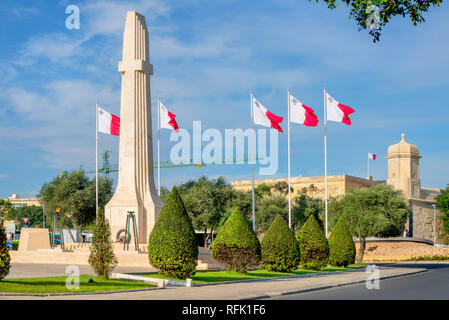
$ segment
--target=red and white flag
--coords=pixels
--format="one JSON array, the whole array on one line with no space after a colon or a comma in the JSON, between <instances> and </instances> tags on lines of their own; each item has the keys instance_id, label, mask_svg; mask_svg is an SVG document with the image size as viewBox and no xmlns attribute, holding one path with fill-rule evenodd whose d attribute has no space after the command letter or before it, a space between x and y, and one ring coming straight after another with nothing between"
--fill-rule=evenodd
<instances>
[{"instance_id":1,"label":"red and white flag","mask_svg":"<svg viewBox=\"0 0 449 320\"><path fill-rule=\"evenodd\" d=\"M368 158L374 160L376 159L376 154L368 153Z\"/></svg>"},{"instance_id":2,"label":"red and white flag","mask_svg":"<svg viewBox=\"0 0 449 320\"><path fill-rule=\"evenodd\" d=\"M328 94L326 92L327 98L326 96L327 106L327 119L328 121L332 121L344 123L348 125L351 125L351 121L348 115L353 113L356 111L354 110L348 106L344 105L340 103L334 99Z\"/></svg>"},{"instance_id":3,"label":"red and white flag","mask_svg":"<svg viewBox=\"0 0 449 320\"><path fill-rule=\"evenodd\" d=\"M120 136L120 118L115 115L112 114L99 107L98 108L98 131L101 132L108 134Z\"/></svg>"},{"instance_id":4,"label":"red and white flag","mask_svg":"<svg viewBox=\"0 0 449 320\"><path fill-rule=\"evenodd\" d=\"M319 121L317 117L314 112L314 110L307 106L303 104L298 100L294 96L290 95L290 121L296 123L301 124L307 126L317 126Z\"/></svg>"},{"instance_id":5,"label":"red and white flag","mask_svg":"<svg viewBox=\"0 0 449 320\"><path fill-rule=\"evenodd\" d=\"M283 121L283 117L280 117L272 113L268 110L259 102L253 97L253 114L254 124L261 125L267 127L273 128L280 132L283 132L282 128L278 124Z\"/></svg>"},{"instance_id":6,"label":"red and white flag","mask_svg":"<svg viewBox=\"0 0 449 320\"><path fill-rule=\"evenodd\" d=\"M176 132L180 131L179 130L178 125L175 119L176 115L167 110L164 105L160 102L160 128L164 128L173 130Z\"/></svg>"}]
</instances>

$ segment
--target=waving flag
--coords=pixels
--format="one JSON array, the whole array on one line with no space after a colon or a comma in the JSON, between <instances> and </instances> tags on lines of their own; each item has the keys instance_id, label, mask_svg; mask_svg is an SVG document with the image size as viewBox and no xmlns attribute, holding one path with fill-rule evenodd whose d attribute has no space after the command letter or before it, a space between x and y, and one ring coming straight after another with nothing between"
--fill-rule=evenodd
<instances>
[{"instance_id":1,"label":"waving flag","mask_svg":"<svg viewBox=\"0 0 449 320\"><path fill-rule=\"evenodd\" d=\"M376 154L368 153L368 158L374 160L376 159Z\"/></svg>"},{"instance_id":2,"label":"waving flag","mask_svg":"<svg viewBox=\"0 0 449 320\"><path fill-rule=\"evenodd\" d=\"M307 106L303 104L298 100L294 96L290 95L290 112L291 120L289 121L307 126L317 126L319 121L317 117L314 112L314 110Z\"/></svg>"},{"instance_id":3,"label":"waving flag","mask_svg":"<svg viewBox=\"0 0 449 320\"><path fill-rule=\"evenodd\" d=\"M112 114L99 107L98 108L98 131L103 133L120 136L120 118L115 115Z\"/></svg>"},{"instance_id":4,"label":"waving flag","mask_svg":"<svg viewBox=\"0 0 449 320\"><path fill-rule=\"evenodd\" d=\"M254 124L260 125L273 128L280 132L283 132L282 128L278 124L283 121L283 117L280 117L272 113L268 110L259 102L253 96L253 108Z\"/></svg>"},{"instance_id":5,"label":"waving flag","mask_svg":"<svg viewBox=\"0 0 449 320\"><path fill-rule=\"evenodd\" d=\"M340 103L334 99L328 94L326 92L327 110L327 119L328 121L332 121L344 123L348 125L351 125L351 121L348 115L353 113L355 112L351 107L344 105Z\"/></svg>"},{"instance_id":6,"label":"waving flag","mask_svg":"<svg viewBox=\"0 0 449 320\"><path fill-rule=\"evenodd\" d=\"M160 102L160 128L170 129L175 131L176 132L180 131L179 130L178 125L175 119L176 115L167 110L165 106Z\"/></svg>"}]
</instances>

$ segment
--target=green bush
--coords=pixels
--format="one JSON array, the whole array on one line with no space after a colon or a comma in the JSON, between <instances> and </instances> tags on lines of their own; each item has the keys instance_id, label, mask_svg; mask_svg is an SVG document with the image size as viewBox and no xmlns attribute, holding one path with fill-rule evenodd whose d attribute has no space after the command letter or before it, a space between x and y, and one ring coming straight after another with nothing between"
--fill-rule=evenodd
<instances>
[{"instance_id":1,"label":"green bush","mask_svg":"<svg viewBox=\"0 0 449 320\"><path fill-rule=\"evenodd\" d=\"M9 250L7 246L7 238L2 219L0 219L0 281L8 274L11 266L10 263L10 259Z\"/></svg>"},{"instance_id":2,"label":"green bush","mask_svg":"<svg viewBox=\"0 0 449 320\"><path fill-rule=\"evenodd\" d=\"M160 270L161 274L171 277L182 279L193 276L197 265L198 249L195 234L193 227L177 188L173 187L149 237L148 247L149 259L151 265Z\"/></svg>"},{"instance_id":3,"label":"green bush","mask_svg":"<svg viewBox=\"0 0 449 320\"><path fill-rule=\"evenodd\" d=\"M242 212L237 207L222 226L213 243L211 251L213 258L227 265L229 269L239 272L245 272L248 265L260 262L260 243L249 222Z\"/></svg>"},{"instance_id":4,"label":"green bush","mask_svg":"<svg viewBox=\"0 0 449 320\"><path fill-rule=\"evenodd\" d=\"M355 262L356 248L353 240L348 228L342 218L340 217L338 221L334 227L333 226L332 232L329 238L329 264L340 267L341 266L346 266Z\"/></svg>"},{"instance_id":5,"label":"green bush","mask_svg":"<svg viewBox=\"0 0 449 320\"><path fill-rule=\"evenodd\" d=\"M111 231L109 223L105 217L103 209L99 209L95 225L93 230L92 245L90 249L91 251L88 261L93 268L96 275L103 278L108 279L110 274L119 262L114 253L113 246L113 242L111 238Z\"/></svg>"},{"instance_id":6,"label":"green bush","mask_svg":"<svg viewBox=\"0 0 449 320\"><path fill-rule=\"evenodd\" d=\"M261 259L263 268L269 271L288 272L296 269L299 264L300 254L299 246L294 234L289 228L287 224L284 220L281 215L277 215L275 219L265 234L261 242Z\"/></svg>"},{"instance_id":7,"label":"green bush","mask_svg":"<svg viewBox=\"0 0 449 320\"><path fill-rule=\"evenodd\" d=\"M311 215L297 234L297 239L299 244L301 256L300 257L300 264L302 268L313 270L320 270L327 266L329 251L329 246L323 231L314 215Z\"/></svg>"}]
</instances>

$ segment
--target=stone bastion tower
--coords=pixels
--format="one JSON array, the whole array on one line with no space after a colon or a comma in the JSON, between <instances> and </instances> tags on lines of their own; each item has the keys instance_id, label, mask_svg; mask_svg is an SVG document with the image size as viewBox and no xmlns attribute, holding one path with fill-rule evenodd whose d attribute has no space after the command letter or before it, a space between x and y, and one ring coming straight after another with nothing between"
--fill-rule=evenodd
<instances>
[{"instance_id":1,"label":"stone bastion tower","mask_svg":"<svg viewBox=\"0 0 449 320\"><path fill-rule=\"evenodd\" d=\"M401 142L391 145L388 149L388 154L386 158L388 161L388 175L387 184L391 185L397 190L401 190L411 210L409 218L406 224L406 227L411 237L433 240L434 236L434 218L432 205L436 202L435 197L440 193L439 189L421 187L420 172L420 165L419 160L421 157L417 146L409 143L405 139L405 134L401 134ZM442 225L440 219L435 220L437 228L437 242L442 232ZM437 216L441 216L440 210L436 210Z\"/></svg>"},{"instance_id":2,"label":"stone bastion tower","mask_svg":"<svg viewBox=\"0 0 449 320\"><path fill-rule=\"evenodd\" d=\"M112 234L114 240L118 231L125 228L127 213L132 210L135 214L138 233L138 244L146 244L150 233L160 212L163 204L157 193L154 182L151 108L150 77L153 73L153 67L149 62L149 36L144 16L136 12L132 11L127 13L123 42L123 60L118 63L118 71L122 73L121 96L119 158L119 170L117 187L112 198L105 207L105 215L110 222Z\"/></svg>"}]
</instances>

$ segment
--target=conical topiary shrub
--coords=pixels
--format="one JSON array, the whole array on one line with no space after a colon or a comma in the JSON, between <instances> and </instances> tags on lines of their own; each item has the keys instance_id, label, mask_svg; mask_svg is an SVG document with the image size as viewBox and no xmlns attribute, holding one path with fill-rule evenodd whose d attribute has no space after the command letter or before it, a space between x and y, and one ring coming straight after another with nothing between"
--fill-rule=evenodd
<instances>
[{"instance_id":1,"label":"conical topiary shrub","mask_svg":"<svg viewBox=\"0 0 449 320\"><path fill-rule=\"evenodd\" d=\"M320 270L327 266L329 250L328 243L323 231L320 226L314 215L311 215L296 236L299 244L301 256L300 257L300 264L302 268L313 270Z\"/></svg>"},{"instance_id":2,"label":"conical topiary shrub","mask_svg":"<svg viewBox=\"0 0 449 320\"><path fill-rule=\"evenodd\" d=\"M237 207L227 220L218 233L213 243L211 251L213 258L227 265L229 269L239 272L245 272L247 266L253 263L258 263L260 259L260 243L250 224L242 212Z\"/></svg>"},{"instance_id":3,"label":"conical topiary shrub","mask_svg":"<svg viewBox=\"0 0 449 320\"><path fill-rule=\"evenodd\" d=\"M341 266L346 266L355 262L356 248L350 232L341 216L334 227L333 226L332 232L329 238L329 264L340 267Z\"/></svg>"},{"instance_id":4,"label":"conical topiary shrub","mask_svg":"<svg viewBox=\"0 0 449 320\"><path fill-rule=\"evenodd\" d=\"M149 237L148 247L149 259L151 265L160 270L161 274L174 278L184 279L193 275L197 266L198 248L194 230L192 224L180 195L176 187L173 188L157 220Z\"/></svg>"},{"instance_id":5,"label":"conical topiary shrub","mask_svg":"<svg viewBox=\"0 0 449 320\"><path fill-rule=\"evenodd\" d=\"M105 217L103 209L99 209L93 232L91 251L88 261L93 268L96 275L103 278L108 279L110 274L118 263L118 260L114 253L113 246L113 242L111 238L111 231L109 223Z\"/></svg>"},{"instance_id":6,"label":"conical topiary shrub","mask_svg":"<svg viewBox=\"0 0 449 320\"><path fill-rule=\"evenodd\" d=\"M0 219L0 281L8 274L11 266L10 265L10 259L9 250L7 246L7 238L2 219Z\"/></svg>"},{"instance_id":7,"label":"conical topiary shrub","mask_svg":"<svg viewBox=\"0 0 449 320\"><path fill-rule=\"evenodd\" d=\"M265 234L261 242L261 259L263 268L269 271L288 272L296 269L299 264L300 254L299 246L294 234L289 228L287 224L284 220L281 215L277 215L277 216Z\"/></svg>"}]
</instances>

